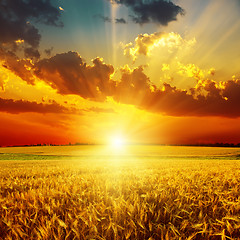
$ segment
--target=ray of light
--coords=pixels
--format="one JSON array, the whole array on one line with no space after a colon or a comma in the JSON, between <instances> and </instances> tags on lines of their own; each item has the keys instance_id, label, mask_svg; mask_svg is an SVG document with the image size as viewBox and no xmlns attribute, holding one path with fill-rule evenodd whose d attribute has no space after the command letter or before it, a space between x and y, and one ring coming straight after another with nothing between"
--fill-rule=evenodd
<instances>
[{"instance_id":1,"label":"ray of light","mask_svg":"<svg viewBox=\"0 0 240 240\"><path fill-rule=\"evenodd\" d=\"M116 58L117 60L116 54L117 56L116 51L116 25L115 21L117 13L118 8L118 4L113 2L112 0L111 3L111 10L112 26L112 54L113 64L115 67L116 63Z\"/></svg>"}]
</instances>

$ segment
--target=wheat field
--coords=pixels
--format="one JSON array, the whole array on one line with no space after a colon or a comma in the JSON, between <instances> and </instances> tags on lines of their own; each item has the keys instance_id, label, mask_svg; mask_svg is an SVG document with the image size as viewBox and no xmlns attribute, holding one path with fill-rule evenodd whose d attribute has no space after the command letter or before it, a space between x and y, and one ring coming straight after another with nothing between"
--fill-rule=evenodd
<instances>
[{"instance_id":1,"label":"wheat field","mask_svg":"<svg viewBox=\"0 0 240 240\"><path fill-rule=\"evenodd\" d=\"M215 157L215 153L202 156L194 154L186 155L163 155L155 154L125 155L113 154L109 155L87 154L80 155L50 154L45 155L39 152L25 153L12 153L8 150L0 154L0 239L123 239L213 239L240 239L240 163L236 154L226 156L226 152Z\"/></svg>"}]
</instances>

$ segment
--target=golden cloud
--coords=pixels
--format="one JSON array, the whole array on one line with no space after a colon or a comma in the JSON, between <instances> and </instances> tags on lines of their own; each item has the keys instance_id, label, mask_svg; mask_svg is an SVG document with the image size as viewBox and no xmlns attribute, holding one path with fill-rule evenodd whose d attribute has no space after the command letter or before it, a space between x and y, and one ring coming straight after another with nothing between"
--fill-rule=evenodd
<instances>
[{"instance_id":1,"label":"golden cloud","mask_svg":"<svg viewBox=\"0 0 240 240\"><path fill-rule=\"evenodd\" d=\"M210 75L211 76L213 76L215 74L215 70L216 69L212 68L205 70L200 69L199 67L194 64L190 64L184 65L183 63L179 62L177 64L178 74L179 74L185 77L195 78L197 80L201 80L205 78Z\"/></svg>"},{"instance_id":2,"label":"golden cloud","mask_svg":"<svg viewBox=\"0 0 240 240\"><path fill-rule=\"evenodd\" d=\"M124 51L124 55L129 56L135 61L139 55L141 55L150 56L154 49L160 47L167 48L169 52L171 52L175 49L180 49L193 46L196 42L195 38L188 40L183 39L179 34L173 32L169 33L160 32L156 32L152 34L139 34L135 40L135 45L131 42L123 46Z\"/></svg>"},{"instance_id":3,"label":"golden cloud","mask_svg":"<svg viewBox=\"0 0 240 240\"><path fill-rule=\"evenodd\" d=\"M0 89L1 87L2 91L5 91L5 87L9 79L9 77L6 69L4 68L0 68Z\"/></svg>"}]
</instances>

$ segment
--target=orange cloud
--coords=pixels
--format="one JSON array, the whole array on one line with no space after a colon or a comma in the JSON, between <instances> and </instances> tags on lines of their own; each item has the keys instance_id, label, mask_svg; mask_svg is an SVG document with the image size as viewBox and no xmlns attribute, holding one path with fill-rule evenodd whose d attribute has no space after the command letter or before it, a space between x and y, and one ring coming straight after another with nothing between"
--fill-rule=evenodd
<instances>
[{"instance_id":1,"label":"orange cloud","mask_svg":"<svg viewBox=\"0 0 240 240\"><path fill-rule=\"evenodd\" d=\"M54 101L54 102L50 104L46 104L34 102L32 102L24 100L20 100L6 99L0 98L0 111L3 112L16 114L21 113L27 112L44 113L70 113L70 110L69 110L63 106L62 106L58 104Z\"/></svg>"},{"instance_id":2,"label":"orange cloud","mask_svg":"<svg viewBox=\"0 0 240 240\"><path fill-rule=\"evenodd\" d=\"M112 94L112 89L114 86L114 82L110 80L111 73L112 75L114 71L112 66L104 63L102 59L98 58L93 60L93 66L87 65L82 59L78 53L74 52L67 52L69 53L58 54L53 57L48 59L44 59L38 62L35 66L35 73L37 77L43 80L53 88L57 89L58 93L63 95L68 94L73 94L78 95L84 98L95 100L102 101L108 96Z\"/></svg>"},{"instance_id":3,"label":"orange cloud","mask_svg":"<svg viewBox=\"0 0 240 240\"><path fill-rule=\"evenodd\" d=\"M21 78L21 79L25 81L29 84L34 85L35 79L31 71L31 70L33 67L34 66L32 61L28 59L19 59L15 54L8 52L7 53L0 49L0 58L2 65L2 66L11 71L17 76Z\"/></svg>"},{"instance_id":4,"label":"orange cloud","mask_svg":"<svg viewBox=\"0 0 240 240\"><path fill-rule=\"evenodd\" d=\"M112 65L104 63L102 59L98 58L93 60L93 65L87 65L77 52L69 52L56 55L48 59L44 59L39 61L35 64L28 60L17 60L14 58L9 58L9 65L12 64L10 69L30 84L34 84L35 77L45 82L60 94L65 95L77 95L85 99L96 101L105 101L107 97L111 97L117 102L133 105L137 107L148 111L161 113L166 115L175 116L210 116L239 117L240 113L238 105L240 100L240 80L236 79L219 83L203 78L206 76L214 74L215 69L206 70L202 70L192 64L185 65L179 64L179 70L185 77L194 77L198 81L196 86L188 90L179 89L167 83L163 83L163 87L157 87L144 72L144 67L140 66L131 70L127 65L121 69L121 76L119 80L115 81L111 79L111 75L115 72ZM165 65L165 71L169 67Z\"/></svg>"},{"instance_id":5,"label":"orange cloud","mask_svg":"<svg viewBox=\"0 0 240 240\"><path fill-rule=\"evenodd\" d=\"M240 117L240 111L238 105L240 98L240 80L232 80L224 82L218 84L211 80L202 80L204 81L199 81L195 88L190 89L190 92L173 87L166 83L164 85L164 90L158 90L151 94L148 99L146 99L144 107L149 110L158 112L173 116L218 116L234 118L236 117Z\"/></svg>"},{"instance_id":6,"label":"orange cloud","mask_svg":"<svg viewBox=\"0 0 240 240\"><path fill-rule=\"evenodd\" d=\"M141 106L145 100L149 96L150 96L152 92L156 90L156 86L152 84L150 80L144 73L144 67L142 66L136 67L138 68L130 69L127 64L125 67L121 69L121 70L122 75L120 81L118 82L113 96L116 101L119 102Z\"/></svg>"},{"instance_id":7,"label":"orange cloud","mask_svg":"<svg viewBox=\"0 0 240 240\"><path fill-rule=\"evenodd\" d=\"M236 117L240 117L239 103L240 99L240 80L231 80L217 84L214 80L204 80L198 81L196 87L189 90L185 90L179 89L167 83L163 83L163 88L157 88L143 72L143 67L140 67L133 70L125 69L122 70L122 76L121 81L117 84L116 91L114 95L114 99L119 102L130 104L132 104L140 108L148 111L157 112L165 115L174 116L218 116L234 118Z\"/></svg>"},{"instance_id":8,"label":"orange cloud","mask_svg":"<svg viewBox=\"0 0 240 240\"><path fill-rule=\"evenodd\" d=\"M5 87L8 81L9 77L7 73L2 69L0 69L0 89L1 87L2 91L5 91Z\"/></svg>"}]
</instances>

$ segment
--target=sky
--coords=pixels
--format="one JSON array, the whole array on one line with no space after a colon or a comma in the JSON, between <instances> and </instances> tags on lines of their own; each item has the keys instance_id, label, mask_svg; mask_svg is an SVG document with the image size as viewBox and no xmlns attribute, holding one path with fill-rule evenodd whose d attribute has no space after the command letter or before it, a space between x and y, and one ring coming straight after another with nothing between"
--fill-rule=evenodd
<instances>
[{"instance_id":1,"label":"sky","mask_svg":"<svg viewBox=\"0 0 240 240\"><path fill-rule=\"evenodd\" d=\"M240 143L240 47L239 43L240 35L239 0L75 0L0 0L0 146L43 144L93 143L108 143L122 137L126 143L173 144Z\"/></svg>"}]
</instances>

